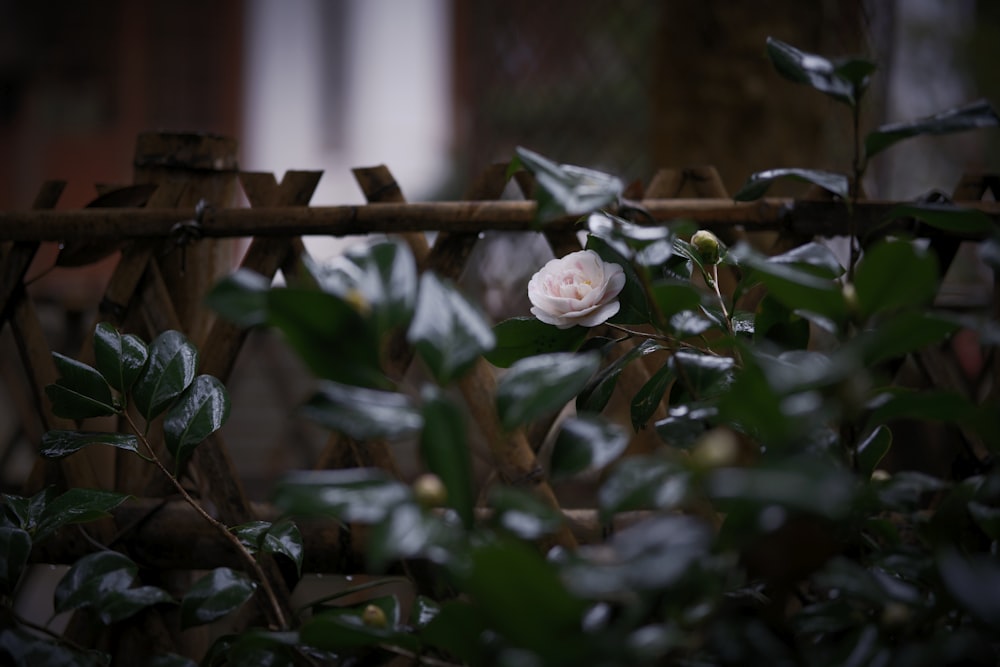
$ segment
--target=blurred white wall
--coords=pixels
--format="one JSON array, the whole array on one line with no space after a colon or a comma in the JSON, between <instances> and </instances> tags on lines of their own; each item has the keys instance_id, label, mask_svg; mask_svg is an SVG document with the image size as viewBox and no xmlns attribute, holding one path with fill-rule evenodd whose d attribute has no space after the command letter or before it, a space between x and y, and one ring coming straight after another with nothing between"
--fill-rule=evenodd
<instances>
[{"instance_id":1,"label":"blurred white wall","mask_svg":"<svg viewBox=\"0 0 1000 667\"><path fill-rule=\"evenodd\" d=\"M450 6L447 0L247 0L245 39L244 134L242 138L242 169L274 171L279 179L286 169L321 169L325 172L312 203L318 205L360 203L364 200L350 173L352 167L387 164L410 201L428 197L447 178L450 143ZM319 243L313 238L308 244L313 255L330 255L340 244Z\"/></svg>"}]
</instances>

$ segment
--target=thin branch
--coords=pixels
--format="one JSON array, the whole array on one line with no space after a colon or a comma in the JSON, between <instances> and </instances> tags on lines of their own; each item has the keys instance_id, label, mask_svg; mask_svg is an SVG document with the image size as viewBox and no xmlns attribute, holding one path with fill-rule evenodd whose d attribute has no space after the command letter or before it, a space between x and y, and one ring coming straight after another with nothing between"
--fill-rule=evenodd
<instances>
[{"instance_id":1,"label":"thin branch","mask_svg":"<svg viewBox=\"0 0 1000 667\"><path fill-rule=\"evenodd\" d=\"M177 479L163 464L157 456L150 443L134 422L128 412L122 412L129 425L143 443L148 451L153 462L168 479L186 502L207 522L228 541L232 544L237 551L250 567L258 580L272 609L273 614L278 625L281 630L287 630L289 625L268 578L257 560L246 548L236 535L231 532L228 527L207 513L203 507L195 500Z\"/></svg>"},{"instance_id":2,"label":"thin branch","mask_svg":"<svg viewBox=\"0 0 1000 667\"><path fill-rule=\"evenodd\" d=\"M22 616L12 607L7 607L7 612L20 624L26 627L49 636L57 642L66 646L80 653L89 653L90 649L82 646L69 638L62 635L52 630L46 626L32 622Z\"/></svg>"}]
</instances>

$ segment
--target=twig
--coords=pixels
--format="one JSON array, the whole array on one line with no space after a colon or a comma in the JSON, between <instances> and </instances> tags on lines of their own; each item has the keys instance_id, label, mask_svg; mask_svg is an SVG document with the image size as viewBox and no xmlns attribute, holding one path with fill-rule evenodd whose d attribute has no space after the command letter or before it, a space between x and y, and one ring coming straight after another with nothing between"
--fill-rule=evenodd
<instances>
[{"instance_id":1,"label":"twig","mask_svg":"<svg viewBox=\"0 0 1000 667\"><path fill-rule=\"evenodd\" d=\"M185 501L206 521L230 542L251 568L259 582L272 609L276 622L281 630L287 630L289 625L268 578L258 562L242 543L237 536L230 531L228 527L207 513L204 509L188 492L163 464L158 457L147 439L134 422L127 411L122 412L129 425L143 443L148 451L153 462L168 479L177 490Z\"/></svg>"}]
</instances>

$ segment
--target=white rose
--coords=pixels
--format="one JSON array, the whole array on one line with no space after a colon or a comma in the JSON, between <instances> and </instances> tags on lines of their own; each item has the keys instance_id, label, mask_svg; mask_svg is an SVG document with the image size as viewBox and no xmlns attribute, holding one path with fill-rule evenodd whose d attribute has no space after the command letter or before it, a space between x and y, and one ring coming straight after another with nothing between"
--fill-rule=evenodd
<instances>
[{"instance_id":1,"label":"white rose","mask_svg":"<svg viewBox=\"0 0 1000 667\"><path fill-rule=\"evenodd\" d=\"M528 297L532 304L531 313L542 322L564 329L577 325L588 327L597 326L616 314L620 307L617 297L625 285L626 278L622 268L619 264L605 263L594 250L582 250L550 261L531 278L528 285Z\"/></svg>"}]
</instances>

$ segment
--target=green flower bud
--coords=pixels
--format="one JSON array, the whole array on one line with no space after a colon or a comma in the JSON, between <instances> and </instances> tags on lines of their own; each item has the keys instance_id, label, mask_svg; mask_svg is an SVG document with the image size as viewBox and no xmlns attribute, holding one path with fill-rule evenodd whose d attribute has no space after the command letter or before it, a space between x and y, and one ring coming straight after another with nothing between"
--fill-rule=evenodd
<instances>
[{"instance_id":1,"label":"green flower bud","mask_svg":"<svg viewBox=\"0 0 1000 667\"><path fill-rule=\"evenodd\" d=\"M361 616L364 625L375 628L387 628L388 622L385 612L379 607L373 604L369 604L364 609Z\"/></svg>"},{"instance_id":2,"label":"green flower bud","mask_svg":"<svg viewBox=\"0 0 1000 667\"><path fill-rule=\"evenodd\" d=\"M445 505L447 501L447 490L440 478L432 474L424 474L417 478L413 483L412 488L417 501L422 506L426 508L433 508Z\"/></svg>"},{"instance_id":3,"label":"green flower bud","mask_svg":"<svg viewBox=\"0 0 1000 667\"><path fill-rule=\"evenodd\" d=\"M700 230L691 237L690 242L698 252L702 262L709 265L715 265L720 261L721 251L721 244L716 235L707 230Z\"/></svg>"},{"instance_id":4,"label":"green flower bud","mask_svg":"<svg viewBox=\"0 0 1000 667\"><path fill-rule=\"evenodd\" d=\"M706 432L697 442L691 454L691 460L698 468L708 469L733 466L737 464L740 457L740 445L736 433L726 428L719 427Z\"/></svg>"}]
</instances>

